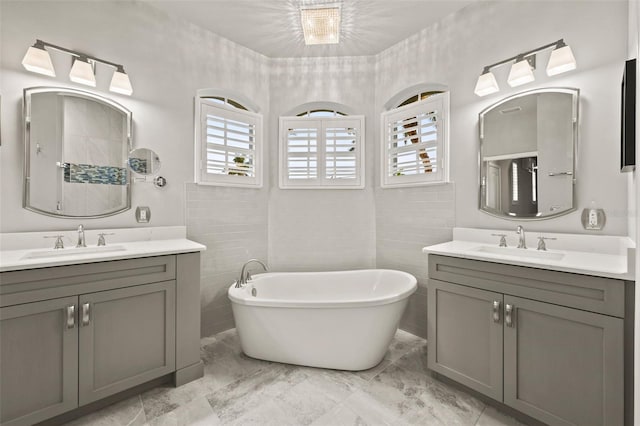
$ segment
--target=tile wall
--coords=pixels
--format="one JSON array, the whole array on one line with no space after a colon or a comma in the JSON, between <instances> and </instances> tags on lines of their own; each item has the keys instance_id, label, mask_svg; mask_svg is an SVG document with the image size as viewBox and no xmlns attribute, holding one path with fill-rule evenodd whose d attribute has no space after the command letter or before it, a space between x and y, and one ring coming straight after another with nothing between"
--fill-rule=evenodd
<instances>
[{"instance_id":1,"label":"tile wall","mask_svg":"<svg viewBox=\"0 0 640 426\"><path fill-rule=\"evenodd\" d=\"M452 229L455 224L455 184L442 185L416 187L410 188L376 189L376 242L377 268L398 269L412 274L418 279L418 289L410 299L400 325L402 329L426 338L427 287L427 256L420 250L426 246L452 240Z\"/></svg>"},{"instance_id":2,"label":"tile wall","mask_svg":"<svg viewBox=\"0 0 640 426\"><path fill-rule=\"evenodd\" d=\"M239 275L239 271L246 260L252 258L267 260L267 232L268 210L267 190L259 189L231 188L190 184L185 184L187 237L207 246L207 250L201 253L201 336L208 336L234 327L230 303L227 297L227 291L229 287Z\"/></svg>"}]
</instances>

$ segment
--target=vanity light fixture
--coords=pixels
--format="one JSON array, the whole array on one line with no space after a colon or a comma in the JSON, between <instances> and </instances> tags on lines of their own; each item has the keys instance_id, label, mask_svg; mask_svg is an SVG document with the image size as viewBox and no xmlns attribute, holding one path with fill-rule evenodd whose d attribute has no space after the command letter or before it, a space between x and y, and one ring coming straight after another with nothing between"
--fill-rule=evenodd
<instances>
[{"instance_id":1,"label":"vanity light fixture","mask_svg":"<svg viewBox=\"0 0 640 426\"><path fill-rule=\"evenodd\" d=\"M535 56L530 56L526 58L522 57L518 58L511 68L507 81L511 87L515 87L531 82L535 80L533 73L533 69L535 69Z\"/></svg>"},{"instance_id":2,"label":"vanity light fixture","mask_svg":"<svg viewBox=\"0 0 640 426\"><path fill-rule=\"evenodd\" d=\"M560 40L558 44L551 54L546 70L547 76L552 76L572 70L576 69L576 63L575 58L570 47Z\"/></svg>"},{"instance_id":3,"label":"vanity light fixture","mask_svg":"<svg viewBox=\"0 0 640 426\"><path fill-rule=\"evenodd\" d=\"M339 43L340 26L341 9L339 4L326 4L322 5L304 6L300 8L300 15L304 38L306 45L329 44L335 44Z\"/></svg>"},{"instance_id":4,"label":"vanity light fixture","mask_svg":"<svg viewBox=\"0 0 640 426\"><path fill-rule=\"evenodd\" d=\"M74 82L94 87L96 86L96 82L94 70L94 64L91 63L88 58L80 56L73 59L73 64L69 76L70 80Z\"/></svg>"},{"instance_id":5,"label":"vanity light fixture","mask_svg":"<svg viewBox=\"0 0 640 426\"><path fill-rule=\"evenodd\" d=\"M476 94L479 96L483 96L491 94L499 91L499 87L495 78L495 77L488 67L485 67L482 75L478 79L474 92Z\"/></svg>"},{"instance_id":6,"label":"vanity light fixture","mask_svg":"<svg viewBox=\"0 0 640 426\"><path fill-rule=\"evenodd\" d=\"M95 71L96 64L102 64L115 69L109 89L110 91L130 96L133 92L129 78L124 69L123 65L118 64L45 42L37 39L35 44L29 48L22 62L23 66L29 71L55 77L55 71L48 50L53 50L65 53L73 57L73 64L69 76L70 80L77 83L88 85L94 87L96 86Z\"/></svg>"},{"instance_id":7,"label":"vanity light fixture","mask_svg":"<svg viewBox=\"0 0 640 426\"><path fill-rule=\"evenodd\" d=\"M548 49L553 48L546 70L548 76L552 76L576 69L576 62L570 47L564 43L563 38L554 42L511 57L488 66L484 67L483 72L479 77L474 92L477 96L485 96L499 91L499 87L491 71L492 68L510 63L512 64L507 81L511 87L516 87L534 81L535 78L533 73L536 63L536 56L538 53Z\"/></svg>"},{"instance_id":8,"label":"vanity light fixture","mask_svg":"<svg viewBox=\"0 0 640 426\"><path fill-rule=\"evenodd\" d=\"M22 61L22 65L29 71L53 77L56 75L49 53L45 49L44 43L39 40L29 48Z\"/></svg>"},{"instance_id":9,"label":"vanity light fixture","mask_svg":"<svg viewBox=\"0 0 640 426\"><path fill-rule=\"evenodd\" d=\"M114 72L111 82L110 87L110 91L130 96L133 91L130 81L122 66L118 66L120 67Z\"/></svg>"}]
</instances>

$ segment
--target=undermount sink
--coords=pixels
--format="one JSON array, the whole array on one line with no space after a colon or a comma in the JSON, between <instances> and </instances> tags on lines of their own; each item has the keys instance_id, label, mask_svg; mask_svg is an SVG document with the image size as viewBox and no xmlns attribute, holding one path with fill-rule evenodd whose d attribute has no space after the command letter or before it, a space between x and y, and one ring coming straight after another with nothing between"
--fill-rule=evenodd
<instances>
[{"instance_id":1,"label":"undermount sink","mask_svg":"<svg viewBox=\"0 0 640 426\"><path fill-rule=\"evenodd\" d=\"M480 246L472 249L472 251L497 255L510 256L514 257L539 259L554 260L560 260L564 257L563 253L545 251L541 251L533 249L522 249L505 247L487 246Z\"/></svg>"},{"instance_id":2,"label":"undermount sink","mask_svg":"<svg viewBox=\"0 0 640 426\"><path fill-rule=\"evenodd\" d=\"M29 252L22 257L22 259L31 259L56 258L70 256L78 256L99 253L107 253L127 250L123 245L111 245L109 246L99 246L75 248L59 249L37 250Z\"/></svg>"}]
</instances>

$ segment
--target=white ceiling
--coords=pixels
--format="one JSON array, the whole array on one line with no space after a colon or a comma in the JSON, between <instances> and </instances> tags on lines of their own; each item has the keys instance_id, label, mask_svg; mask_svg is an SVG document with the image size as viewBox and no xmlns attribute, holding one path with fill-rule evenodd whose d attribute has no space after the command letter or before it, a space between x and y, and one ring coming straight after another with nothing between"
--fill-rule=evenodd
<instances>
[{"instance_id":1,"label":"white ceiling","mask_svg":"<svg viewBox=\"0 0 640 426\"><path fill-rule=\"evenodd\" d=\"M269 57L350 56L363 56L376 54L450 14L470 4L474 0L144 0L175 17L179 17ZM342 19L339 45L325 45L305 46L300 25L299 8L301 4L336 4L342 4Z\"/></svg>"}]
</instances>

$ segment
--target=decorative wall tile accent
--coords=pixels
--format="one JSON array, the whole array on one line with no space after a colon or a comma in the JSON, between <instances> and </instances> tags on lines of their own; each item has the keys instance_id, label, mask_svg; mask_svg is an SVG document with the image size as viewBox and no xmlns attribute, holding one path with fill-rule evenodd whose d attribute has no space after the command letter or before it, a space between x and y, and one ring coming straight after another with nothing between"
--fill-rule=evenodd
<instances>
[{"instance_id":1,"label":"decorative wall tile accent","mask_svg":"<svg viewBox=\"0 0 640 426\"><path fill-rule=\"evenodd\" d=\"M110 166L98 166L86 164L63 163L64 173L64 178L65 182L74 183L87 183L96 184L119 185L127 185L127 169L125 168Z\"/></svg>"},{"instance_id":2,"label":"decorative wall tile accent","mask_svg":"<svg viewBox=\"0 0 640 426\"><path fill-rule=\"evenodd\" d=\"M148 163L146 159L140 158L136 158L132 157L128 159L129 165L129 167L134 171L140 174L147 174L148 168Z\"/></svg>"}]
</instances>

